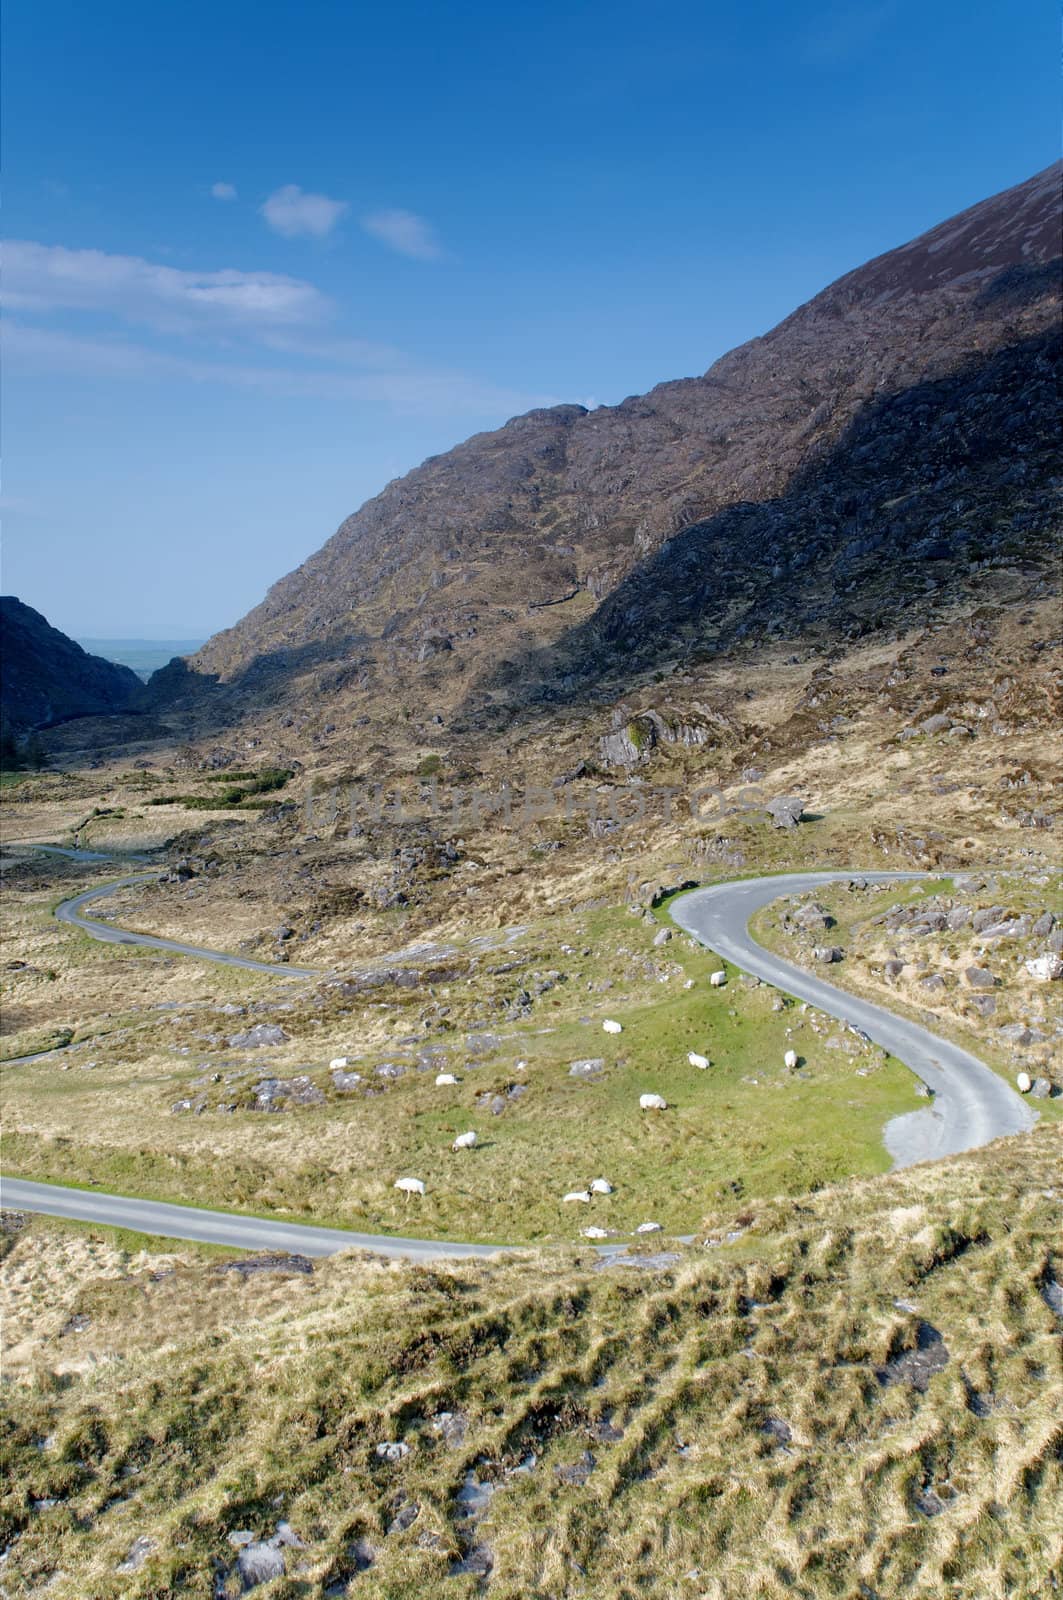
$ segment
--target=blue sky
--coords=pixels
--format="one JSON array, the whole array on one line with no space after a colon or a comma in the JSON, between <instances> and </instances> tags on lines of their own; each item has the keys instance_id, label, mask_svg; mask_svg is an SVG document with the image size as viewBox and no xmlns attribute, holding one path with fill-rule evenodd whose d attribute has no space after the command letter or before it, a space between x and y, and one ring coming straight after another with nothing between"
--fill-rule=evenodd
<instances>
[{"instance_id":1,"label":"blue sky","mask_svg":"<svg viewBox=\"0 0 1063 1600\"><path fill-rule=\"evenodd\" d=\"M766 329L840 273L1045 166L1057 156L1055 7L1042 0L687 3L388 4L285 0L11 0L5 9L6 295L3 585L75 635L204 634L234 621L368 497L424 458L537 403L613 403L660 380L704 371L723 351Z\"/></svg>"}]
</instances>

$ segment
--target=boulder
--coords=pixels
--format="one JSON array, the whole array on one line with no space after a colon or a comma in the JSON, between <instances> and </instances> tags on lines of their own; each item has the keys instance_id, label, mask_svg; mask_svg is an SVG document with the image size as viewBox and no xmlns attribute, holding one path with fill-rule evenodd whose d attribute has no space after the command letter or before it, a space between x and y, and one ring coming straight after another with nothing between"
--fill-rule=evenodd
<instances>
[{"instance_id":1,"label":"boulder","mask_svg":"<svg viewBox=\"0 0 1063 1600\"><path fill-rule=\"evenodd\" d=\"M1042 982L1063 979L1063 958L1051 951L1039 957L1026 960L1024 964L1026 972L1037 981Z\"/></svg>"},{"instance_id":2,"label":"boulder","mask_svg":"<svg viewBox=\"0 0 1063 1600\"><path fill-rule=\"evenodd\" d=\"M569 1076L588 1081L600 1078L605 1069L605 1062L603 1058L588 1058L575 1061L569 1066Z\"/></svg>"},{"instance_id":3,"label":"boulder","mask_svg":"<svg viewBox=\"0 0 1063 1600\"><path fill-rule=\"evenodd\" d=\"M972 966L964 970L964 978L969 987L978 990L989 990L995 987L996 979L992 973L985 969Z\"/></svg>"},{"instance_id":4,"label":"boulder","mask_svg":"<svg viewBox=\"0 0 1063 1600\"><path fill-rule=\"evenodd\" d=\"M765 808L775 827L782 829L793 829L803 818L806 804L800 799L795 797L779 796L767 802Z\"/></svg>"},{"instance_id":5,"label":"boulder","mask_svg":"<svg viewBox=\"0 0 1063 1600\"><path fill-rule=\"evenodd\" d=\"M660 928L654 937L652 942L654 947L661 947L669 942L672 938L672 934L670 930L666 928Z\"/></svg>"},{"instance_id":6,"label":"boulder","mask_svg":"<svg viewBox=\"0 0 1063 1600\"><path fill-rule=\"evenodd\" d=\"M1053 1092L1053 1086L1049 1079L1039 1076L1034 1079L1030 1091L1031 1097L1037 1099L1047 1099L1051 1097Z\"/></svg>"},{"instance_id":7,"label":"boulder","mask_svg":"<svg viewBox=\"0 0 1063 1600\"><path fill-rule=\"evenodd\" d=\"M246 1030L229 1037L227 1041L229 1047L235 1049L251 1049L265 1047L277 1047L287 1042L288 1036L284 1029L278 1024L258 1023Z\"/></svg>"},{"instance_id":8,"label":"boulder","mask_svg":"<svg viewBox=\"0 0 1063 1600\"><path fill-rule=\"evenodd\" d=\"M844 952L839 946L818 946L813 949L813 958L818 962L824 964L836 963L842 960Z\"/></svg>"}]
</instances>

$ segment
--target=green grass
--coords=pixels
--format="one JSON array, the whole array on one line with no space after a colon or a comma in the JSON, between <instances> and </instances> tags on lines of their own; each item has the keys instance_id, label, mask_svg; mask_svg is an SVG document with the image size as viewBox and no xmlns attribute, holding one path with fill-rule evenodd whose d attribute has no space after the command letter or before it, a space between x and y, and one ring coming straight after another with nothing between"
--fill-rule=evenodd
<instances>
[{"instance_id":1,"label":"green grass","mask_svg":"<svg viewBox=\"0 0 1063 1600\"><path fill-rule=\"evenodd\" d=\"M356 1065L366 1080L353 1094L334 1096L322 1062L335 1049L300 1036L299 1014L284 1020L297 1036L284 1052L270 1051L243 1083L206 1087L209 1104L243 1098L257 1078L308 1070L330 1097L328 1104L272 1115L250 1110L173 1116L169 1105L189 1095L200 1068L155 1057L151 1067L104 1060L93 1074L57 1074L51 1062L23 1068L9 1084L8 1168L22 1176L76 1183L90 1173L104 1189L195 1204L267 1212L367 1231L416 1232L429 1237L519 1242L574 1239L590 1223L627 1233L649 1219L674 1232L686 1232L721 1192L797 1194L855 1173L883 1172L890 1162L880 1138L887 1119L921 1104L907 1069L872 1049L853 1056L825 1044L842 1029L813 1034L810 1017L793 1005L774 1012L775 990L745 987L735 973L722 991L706 984L716 959L676 938L659 954L695 979L693 989L638 979L603 996L560 985L529 1025L495 1025L503 1044L479 1066L464 1048L464 1024L434 1040L448 1055L436 1068L420 1073L410 1055L381 1048ZM645 960L645 930L622 913L598 911L583 919L584 938L604 948L580 967L584 982L622 965L626 948L637 971ZM587 1206L562 1205L561 1196L598 1176L608 1177L616 1192ZM374 1063L390 1059L405 1062L407 1075L375 1095ZM527 1090L498 1117L475 1101L519 1083ZM391 1187L399 1175L421 1176L429 1192L414 1206ZM572 1061L603 1058L603 1078L588 1084L568 1076ZM670 1105L665 1114L642 1113L637 1102L644 1092L662 1093ZM473 1152L451 1154L451 1141L470 1127L482 1141ZM792 1042L807 1063L800 1075L785 1070L782 1056ZM434 1071L446 1068L463 1080L456 1088L436 1089ZM605 1035L600 1022L612 1014L624 1022L621 1036ZM690 1050L710 1056L708 1072L688 1065Z\"/></svg>"}]
</instances>

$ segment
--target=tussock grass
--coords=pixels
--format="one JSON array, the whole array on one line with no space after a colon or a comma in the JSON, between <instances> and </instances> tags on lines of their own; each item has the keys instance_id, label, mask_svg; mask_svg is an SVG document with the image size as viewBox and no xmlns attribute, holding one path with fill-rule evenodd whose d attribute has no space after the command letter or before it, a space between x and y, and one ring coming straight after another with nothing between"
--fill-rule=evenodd
<instances>
[{"instance_id":1,"label":"tussock grass","mask_svg":"<svg viewBox=\"0 0 1063 1600\"><path fill-rule=\"evenodd\" d=\"M393 1600L481 1593L477 1577L447 1573L474 1546L491 1549L490 1597L625 1600L688 1594L722 1600L869 1595L1029 1600L1050 1593L1063 1539L1061 1324L1043 1289L1061 1277L1060 1132L1051 1128L945 1163L710 1215L698 1245L661 1264L604 1268L580 1251L411 1268L350 1256L318 1264L313 1275L240 1278L187 1250L158 1257L43 1223L17 1234L3 1270L10 1284L47 1273L50 1295L29 1297L5 1383L3 1535L8 1593L47 1591L55 1600L237 1593L227 1534L242 1527L267 1537L285 1517L304 1544L286 1551L287 1575L261 1590L263 1600L341 1592ZM921 1344L925 1327L935 1330L948 1357L921 1381L887 1380ZM474 1526L458 1515L458 1495L470 1472L495 1493ZM152 1543L139 1572L116 1572L139 1537ZM374 1450L385 1439L410 1445L403 1461L383 1462ZM583 1484L562 1477L588 1453L595 1459ZM357 1571L356 1540L373 1548L373 1566ZM448 1445L433 1420L448 1411L456 1427Z\"/></svg>"}]
</instances>

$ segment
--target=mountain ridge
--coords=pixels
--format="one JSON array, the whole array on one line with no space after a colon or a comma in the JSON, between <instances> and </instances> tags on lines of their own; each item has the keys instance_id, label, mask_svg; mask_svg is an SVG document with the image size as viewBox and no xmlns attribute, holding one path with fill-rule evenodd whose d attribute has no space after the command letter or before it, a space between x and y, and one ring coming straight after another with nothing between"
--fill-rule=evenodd
<instances>
[{"instance_id":1,"label":"mountain ridge","mask_svg":"<svg viewBox=\"0 0 1063 1600\"><path fill-rule=\"evenodd\" d=\"M260 605L190 659L188 674L166 692L213 680L274 704L311 691L326 698L360 690L375 692L396 673L434 693L441 664L467 704L490 702L501 679L582 625L677 534L737 506L777 501L799 474L830 455L867 405L984 363L1003 348L1021 350L1055 324L1058 305L1057 238L1059 163L843 276L765 334L726 354L701 377L668 380L647 393L592 411L570 405L529 412L426 461L347 518L318 552L272 587Z\"/></svg>"}]
</instances>

